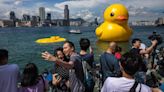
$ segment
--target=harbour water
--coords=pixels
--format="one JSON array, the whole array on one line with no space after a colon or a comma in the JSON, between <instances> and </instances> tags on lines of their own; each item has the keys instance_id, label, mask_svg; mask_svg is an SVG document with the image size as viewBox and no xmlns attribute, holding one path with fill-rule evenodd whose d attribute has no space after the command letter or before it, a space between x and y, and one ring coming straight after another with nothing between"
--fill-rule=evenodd
<instances>
[{"instance_id":1,"label":"harbour water","mask_svg":"<svg viewBox=\"0 0 164 92\"><path fill-rule=\"evenodd\" d=\"M39 44L35 43L35 40L46 37L55 36L60 36L66 38L66 39L71 41L75 43L77 53L79 50L79 42L78 42L82 37L89 38L89 39L94 50L95 57L95 61L98 62L99 58L99 57L103 51L105 51L108 46L108 42L105 42L97 41L97 39L95 35L95 28L97 27L46 27L42 28L0 28L0 48L7 49L9 52L9 63L14 63L18 64L21 70L22 70L26 63L31 62L36 63L39 68L40 72L42 72L45 68L49 69L53 67L53 63L52 62L48 62L42 59L41 56L41 52L46 51L53 53L54 48L61 46L62 46L63 42L58 43L46 44ZM163 37L164 37L164 27L132 27L134 31L133 35L130 40L135 37L140 38L147 46L150 45L150 41L147 39L149 35L151 35L153 31L155 31ZM129 50L131 46L131 45L130 41L128 42L122 42L117 44L122 47L123 51L123 53ZM71 34L67 33L72 29L81 29L79 30L83 33L81 34ZM164 43L159 46L164 46Z\"/></svg>"}]
</instances>

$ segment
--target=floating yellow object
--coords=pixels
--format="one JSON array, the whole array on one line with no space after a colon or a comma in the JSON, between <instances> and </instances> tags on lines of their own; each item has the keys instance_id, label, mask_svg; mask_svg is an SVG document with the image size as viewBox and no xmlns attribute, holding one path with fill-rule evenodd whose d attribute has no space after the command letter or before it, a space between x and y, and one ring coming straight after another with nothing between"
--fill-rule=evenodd
<instances>
[{"instance_id":1,"label":"floating yellow object","mask_svg":"<svg viewBox=\"0 0 164 92\"><path fill-rule=\"evenodd\" d=\"M39 43L52 43L66 41L66 39L64 38L59 37L61 36L52 36L49 38L45 38L39 39L34 42Z\"/></svg>"},{"instance_id":2,"label":"floating yellow object","mask_svg":"<svg viewBox=\"0 0 164 92\"><path fill-rule=\"evenodd\" d=\"M111 6L107 8L104 12L104 22L98 27L97 28L95 32L98 39L104 41L128 41L132 34L132 30L128 25L128 20L129 14L128 16L128 11L124 5L120 4L112 4Z\"/></svg>"}]
</instances>

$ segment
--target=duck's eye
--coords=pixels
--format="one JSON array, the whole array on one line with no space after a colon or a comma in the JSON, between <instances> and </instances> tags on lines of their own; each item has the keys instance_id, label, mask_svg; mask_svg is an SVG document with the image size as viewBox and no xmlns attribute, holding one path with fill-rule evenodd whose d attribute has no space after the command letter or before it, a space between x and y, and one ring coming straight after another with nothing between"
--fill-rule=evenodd
<instances>
[{"instance_id":1,"label":"duck's eye","mask_svg":"<svg viewBox=\"0 0 164 92\"><path fill-rule=\"evenodd\" d=\"M113 17L114 15L114 13L111 13L110 16Z\"/></svg>"}]
</instances>

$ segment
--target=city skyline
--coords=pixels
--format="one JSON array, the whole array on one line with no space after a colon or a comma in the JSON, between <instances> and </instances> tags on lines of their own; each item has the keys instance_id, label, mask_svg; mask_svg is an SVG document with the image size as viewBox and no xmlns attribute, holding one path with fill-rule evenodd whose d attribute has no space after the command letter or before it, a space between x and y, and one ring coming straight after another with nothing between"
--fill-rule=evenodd
<instances>
[{"instance_id":1,"label":"city skyline","mask_svg":"<svg viewBox=\"0 0 164 92\"><path fill-rule=\"evenodd\" d=\"M25 14L27 14L31 16L38 15L39 15L39 10L38 12L39 7L45 7L46 15L47 13L51 13L52 20L53 19L60 19L64 18L64 14L63 9L64 11L64 5L68 5L69 6L70 14L70 18L82 18L85 20L92 21L97 17L99 22L103 20L102 15L103 17L103 12L106 7L113 3L121 3L125 5L128 8L130 17L129 19L130 21L137 20L155 20L159 17L164 17L164 1L162 0L155 0L157 1L149 0L1 0L0 3L0 10L1 16L0 14L0 19L9 19L9 15L10 11L14 11L17 18L22 19L22 15Z\"/></svg>"}]
</instances>

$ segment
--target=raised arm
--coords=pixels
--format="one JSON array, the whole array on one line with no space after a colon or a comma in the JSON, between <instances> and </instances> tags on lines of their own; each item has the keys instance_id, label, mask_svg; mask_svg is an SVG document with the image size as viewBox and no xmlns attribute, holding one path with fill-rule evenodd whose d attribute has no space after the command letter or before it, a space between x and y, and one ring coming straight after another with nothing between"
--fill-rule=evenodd
<instances>
[{"instance_id":1,"label":"raised arm","mask_svg":"<svg viewBox=\"0 0 164 92\"><path fill-rule=\"evenodd\" d=\"M48 52L47 51L42 53L42 58L46 59L44 60L52 61L58 64L59 65L64 67L70 69L74 67L74 62L72 61L66 62L60 59L59 59Z\"/></svg>"},{"instance_id":2,"label":"raised arm","mask_svg":"<svg viewBox=\"0 0 164 92\"><path fill-rule=\"evenodd\" d=\"M141 49L140 54L147 54L151 53L154 48L157 44L157 40L153 40L152 43L152 45L144 50L142 50Z\"/></svg>"},{"instance_id":3,"label":"raised arm","mask_svg":"<svg viewBox=\"0 0 164 92\"><path fill-rule=\"evenodd\" d=\"M90 46L89 48L90 54L93 54L93 48Z\"/></svg>"}]
</instances>

